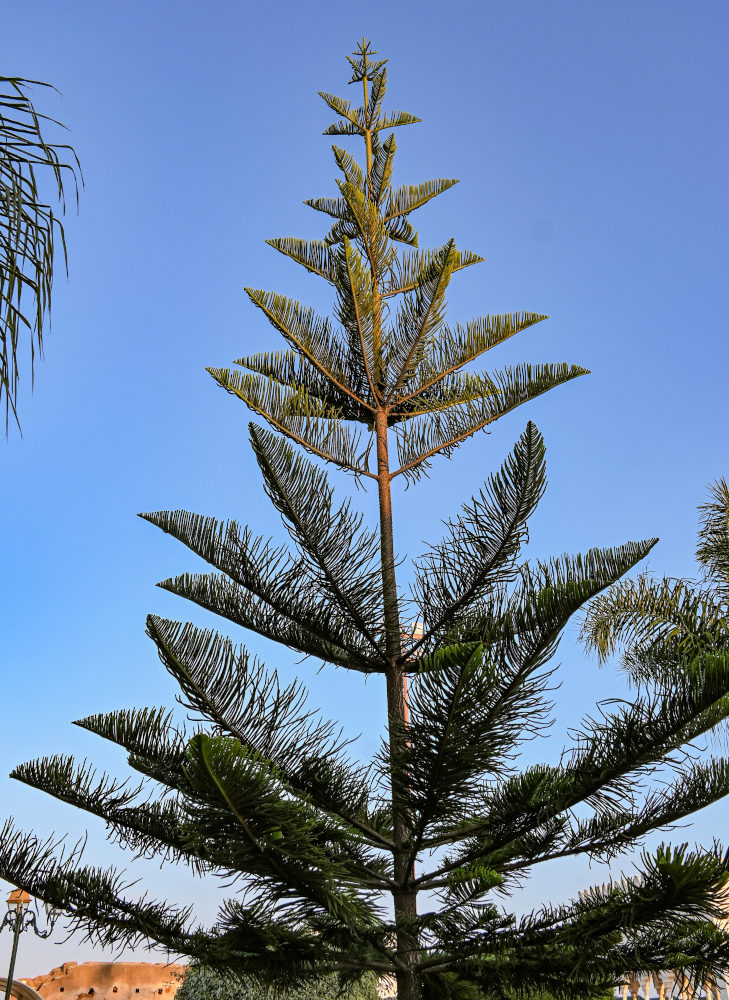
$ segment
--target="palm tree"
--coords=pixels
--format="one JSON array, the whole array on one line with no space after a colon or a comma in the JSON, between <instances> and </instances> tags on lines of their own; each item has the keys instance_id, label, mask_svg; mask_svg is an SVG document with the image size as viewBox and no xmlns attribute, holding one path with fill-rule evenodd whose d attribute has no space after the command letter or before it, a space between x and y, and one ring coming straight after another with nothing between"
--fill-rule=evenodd
<instances>
[{"instance_id":1,"label":"palm tree","mask_svg":"<svg viewBox=\"0 0 729 1000\"><path fill-rule=\"evenodd\" d=\"M72 146L47 142L42 133L42 123L61 124L37 111L27 92L29 87L50 85L17 77L0 76L0 406L4 401L6 433L11 416L20 430L17 397L20 371L18 353L24 341L29 340L31 379L33 375L36 354L42 356L46 321L49 316L54 272L54 255L59 240L65 267L67 262L64 228L38 183L40 177L50 173L61 212L65 211L65 183L71 179L77 203L79 186L82 176L79 162Z\"/></svg>"},{"instance_id":2,"label":"palm tree","mask_svg":"<svg viewBox=\"0 0 729 1000\"><path fill-rule=\"evenodd\" d=\"M696 557L701 572L702 582L672 578L657 580L647 575L620 581L590 604L583 621L582 637L603 662L620 648L624 665L635 684L651 682L682 668L697 657L729 651L729 487L723 477L708 486L708 501L699 507L700 515Z\"/></svg>"}]
</instances>

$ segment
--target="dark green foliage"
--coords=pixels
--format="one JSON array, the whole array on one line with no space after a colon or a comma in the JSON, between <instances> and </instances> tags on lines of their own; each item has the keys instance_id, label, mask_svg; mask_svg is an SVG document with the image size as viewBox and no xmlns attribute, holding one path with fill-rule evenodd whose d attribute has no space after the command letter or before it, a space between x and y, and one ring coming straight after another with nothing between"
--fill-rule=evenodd
<instances>
[{"instance_id":1,"label":"dark green foliage","mask_svg":"<svg viewBox=\"0 0 729 1000\"><path fill-rule=\"evenodd\" d=\"M28 94L30 86L49 86L15 77L0 76L0 403L4 402L6 431L11 413L18 427L17 394L19 378L18 354L27 336L32 376L36 350L42 355L45 322L50 308L57 237L66 264L66 249L63 225L51 206L45 201L39 179L45 174L49 176L62 210L65 206L64 183L72 181L77 201L80 166L72 147L46 142L41 123L59 124L36 110Z\"/></svg>"},{"instance_id":2,"label":"dark green foliage","mask_svg":"<svg viewBox=\"0 0 729 1000\"><path fill-rule=\"evenodd\" d=\"M385 71L364 42L350 63L364 94L361 108L323 94L340 119L326 132L364 139L364 165L335 146L339 195L310 203L334 221L324 240L277 239L270 245L331 284L336 299L330 318L274 293L248 289L250 299L284 338L286 350L240 358L238 370L212 369L214 378L269 423L249 430L266 491L289 533L291 544L281 545L240 524L175 510L142 515L207 561L212 571L167 579L160 586L318 661L382 677L387 691L388 729L376 759L363 764L337 725L310 712L302 684L286 685L244 648L210 630L149 616L147 630L193 721L185 730L163 709L124 711L82 719L78 724L123 748L142 783L126 785L59 757L22 765L13 776L106 819L110 837L139 855L162 857L219 878L230 891L212 928L197 927L188 910L134 897L117 872L94 870L7 825L0 842L0 875L67 911L70 926L110 945L149 940L261 987L294 988L332 976L345 985L366 974L395 976L400 1000L528 997L599 998L628 971L685 968L700 980L729 962L729 939L712 921L723 916L729 861L718 845L708 852L665 846L640 856L639 877L517 918L507 900L538 864L581 855L605 862L729 792L729 767L723 758L700 761L687 750L729 717L729 652L697 640L685 647L680 669L662 669L632 702L606 703L576 726L553 762L525 767L521 747L552 720L553 655L568 620L645 557L654 539L531 563L523 558L529 523L546 483L544 442L531 421L497 472L412 565L409 590L400 586L394 545L391 484L423 475L436 454L450 455L466 438L515 407L585 371L565 364L536 364L479 373L465 366L545 317L530 312L447 325L444 300L451 275L481 260L449 243L437 251L419 251L410 213L453 185L451 180L393 187L394 138L380 133L417 120L403 112L384 113ZM377 485L380 523L371 531L349 501L337 503L326 472L295 446Z\"/></svg>"},{"instance_id":3,"label":"dark green foliage","mask_svg":"<svg viewBox=\"0 0 729 1000\"><path fill-rule=\"evenodd\" d=\"M232 977L202 966L189 966L176 993L176 1000L378 1000L375 976L366 973L361 980L341 986L334 975L275 991L240 977ZM461 1000L482 1000L484 993L472 984L460 982L454 974L444 974L433 979L426 997L432 995L439 1000L450 998ZM521 1000L553 1000L553 996L547 992L540 990L523 993ZM598 996L595 1000L614 1000L611 988ZM386 982L383 986L386 994L395 989ZM581 1000L581 994L575 993L575 1000Z\"/></svg>"},{"instance_id":4,"label":"dark green foliage","mask_svg":"<svg viewBox=\"0 0 729 1000\"><path fill-rule=\"evenodd\" d=\"M366 973L362 979L342 987L336 977L332 975L278 991L263 987L249 980L228 976L202 966L190 966L186 972L176 994L176 1000L378 1000L375 977Z\"/></svg>"}]
</instances>

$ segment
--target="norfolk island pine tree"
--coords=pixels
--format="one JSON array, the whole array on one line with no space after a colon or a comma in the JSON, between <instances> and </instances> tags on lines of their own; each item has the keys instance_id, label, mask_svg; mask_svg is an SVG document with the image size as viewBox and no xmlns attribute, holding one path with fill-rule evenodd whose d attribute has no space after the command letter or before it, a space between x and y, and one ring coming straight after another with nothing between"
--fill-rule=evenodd
<instances>
[{"instance_id":1,"label":"norfolk island pine tree","mask_svg":"<svg viewBox=\"0 0 729 1000\"><path fill-rule=\"evenodd\" d=\"M110 837L138 853L186 863L196 872L222 875L237 888L210 930L192 924L190 909L132 897L120 872L93 868L7 823L0 846L0 875L66 912L70 925L105 943L127 944L146 939L208 965L270 983L294 982L333 972L349 980L366 971L395 976L400 1000L446 996L512 996L543 988L556 996L601 995L623 972L684 967L703 979L728 962L729 938L708 918L721 916L729 862L720 848L705 852L667 846L642 855L642 877L517 919L502 904L536 864L579 854L606 861L727 793L729 772L725 760L697 761L682 750L729 716L729 664L725 655L699 655L629 704L606 707L582 722L557 764L518 768L520 743L549 722L550 660L570 616L644 557L653 540L532 564L519 561L529 519L545 488L544 441L530 422L503 465L414 565L409 593L399 588L393 541L391 482L416 482L436 455L450 456L462 441L526 401L585 372L569 365L524 365L485 375L465 368L483 353L544 318L532 313L487 317L451 327L445 322L445 293L452 274L481 260L449 242L438 251L419 251L409 214L455 183L446 179L397 189L392 183L395 129L418 120L404 112L383 112L386 66L364 42L349 61L363 106L321 94L341 118L324 133L364 139L364 165L335 145L339 196L308 202L334 220L325 240L273 239L270 245L334 287L336 324L275 293L247 289L249 297L286 340L286 350L241 358L237 370L211 369L213 377L269 424L249 428L264 486L295 543L293 552L238 525L180 511L142 515L205 558L217 572L168 579L161 586L258 633L325 663L386 678L388 728L379 754L369 765L355 762L336 726L307 712L302 685L280 686L277 676L218 633L149 616L148 631L195 719L186 731L163 709L126 710L87 718L77 724L124 747L143 783L131 786L60 756L18 766L12 776L106 819ZM379 530L369 531L349 500L337 508L320 459L377 486Z\"/></svg>"}]
</instances>

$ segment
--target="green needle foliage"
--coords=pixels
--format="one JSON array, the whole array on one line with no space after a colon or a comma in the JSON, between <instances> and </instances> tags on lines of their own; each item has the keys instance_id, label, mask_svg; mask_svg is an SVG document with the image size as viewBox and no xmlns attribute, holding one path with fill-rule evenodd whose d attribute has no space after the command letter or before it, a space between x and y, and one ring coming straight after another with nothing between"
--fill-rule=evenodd
<instances>
[{"instance_id":1,"label":"green needle foliage","mask_svg":"<svg viewBox=\"0 0 729 1000\"><path fill-rule=\"evenodd\" d=\"M461 325L445 321L445 298L451 275L481 259L449 242L438 251L419 251L411 213L453 185L452 179L394 187L395 128L417 121L411 114L383 110L387 69L364 42L349 61L363 104L321 95L340 118L325 134L358 138L364 145L363 163L335 145L339 195L309 202L333 221L324 240L272 239L272 246L333 286L334 314L327 318L276 293L248 289L251 300L285 340L285 350L241 357L236 370L212 369L214 378L266 422L249 428L264 487L290 534L291 545L279 545L239 524L177 510L142 515L207 561L212 570L165 580L161 587L316 660L385 679L388 726L380 751L370 763L359 762L339 726L310 712L301 683L286 685L243 647L211 631L150 616L146 627L194 722L183 728L163 709L123 710L76 723L123 748L141 783L123 783L61 756L17 767L14 777L105 819L112 839L139 855L188 864L195 873L219 876L232 890L212 928L195 925L190 911L136 896L119 872L96 870L7 825L0 840L0 875L66 911L72 928L110 945L149 940L215 969L266 985L290 986L335 973L344 984L368 973L396 977L399 1000L528 996L599 997L627 971L686 968L702 981L729 960L729 939L710 918L721 918L729 861L720 848L707 852L664 846L642 856L640 877L517 917L507 903L535 867L568 856L608 861L729 792L729 766L725 760L696 761L686 748L729 717L729 655L696 648L681 674L666 675L631 703L607 704L577 725L556 762L525 766L521 749L551 722L552 659L565 624L588 601L618 580L650 551L653 540L531 563L522 558L528 523L545 488L545 448L531 422L498 470L413 565L408 590L399 583L393 543L392 482L418 480L432 462L511 409L584 372L567 364L538 364L478 373L469 365L486 352L545 317L532 313L483 317ZM350 502L337 503L326 472L316 457L377 488L380 519L372 532Z\"/></svg>"},{"instance_id":2,"label":"green needle foliage","mask_svg":"<svg viewBox=\"0 0 729 1000\"><path fill-rule=\"evenodd\" d=\"M6 433L11 415L20 428L17 399L19 377L19 350L26 337L29 341L31 377L36 353L42 355L45 325L50 309L57 239L60 243L63 261L67 264L64 228L58 216L45 200L38 182L42 175L49 173L61 210L65 209L65 182L71 181L78 203L78 184L81 174L78 158L71 147L47 142L43 135L42 123L61 124L36 111L28 92L29 86L49 86L16 77L0 77L0 404L4 403Z\"/></svg>"},{"instance_id":3,"label":"green needle foliage","mask_svg":"<svg viewBox=\"0 0 729 1000\"><path fill-rule=\"evenodd\" d=\"M378 1000L375 976L369 973L362 980L342 989L335 975L309 981L283 990L263 989L257 983L237 977L226 976L218 971L201 966L192 966L187 969L175 997L181 1000Z\"/></svg>"}]
</instances>

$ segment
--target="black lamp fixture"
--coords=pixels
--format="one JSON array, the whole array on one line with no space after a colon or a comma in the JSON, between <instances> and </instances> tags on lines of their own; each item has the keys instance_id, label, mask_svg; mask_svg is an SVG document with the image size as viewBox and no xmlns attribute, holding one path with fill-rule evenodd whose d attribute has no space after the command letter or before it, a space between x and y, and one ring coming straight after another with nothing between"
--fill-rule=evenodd
<instances>
[{"instance_id":1,"label":"black lamp fixture","mask_svg":"<svg viewBox=\"0 0 729 1000\"><path fill-rule=\"evenodd\" d=\"M30 927L39 938L46 938L51 934L52 926L44 931L40 930L37 925L37 916L35 911L31 909L31 896L20 887L11 891L7 899L7 912L0 924L0 930L7 926L13 931L13 941L5 994L5 1000L10 1000L12 988L14 970L20 933Z\"/></svg>"}]
</instances>

